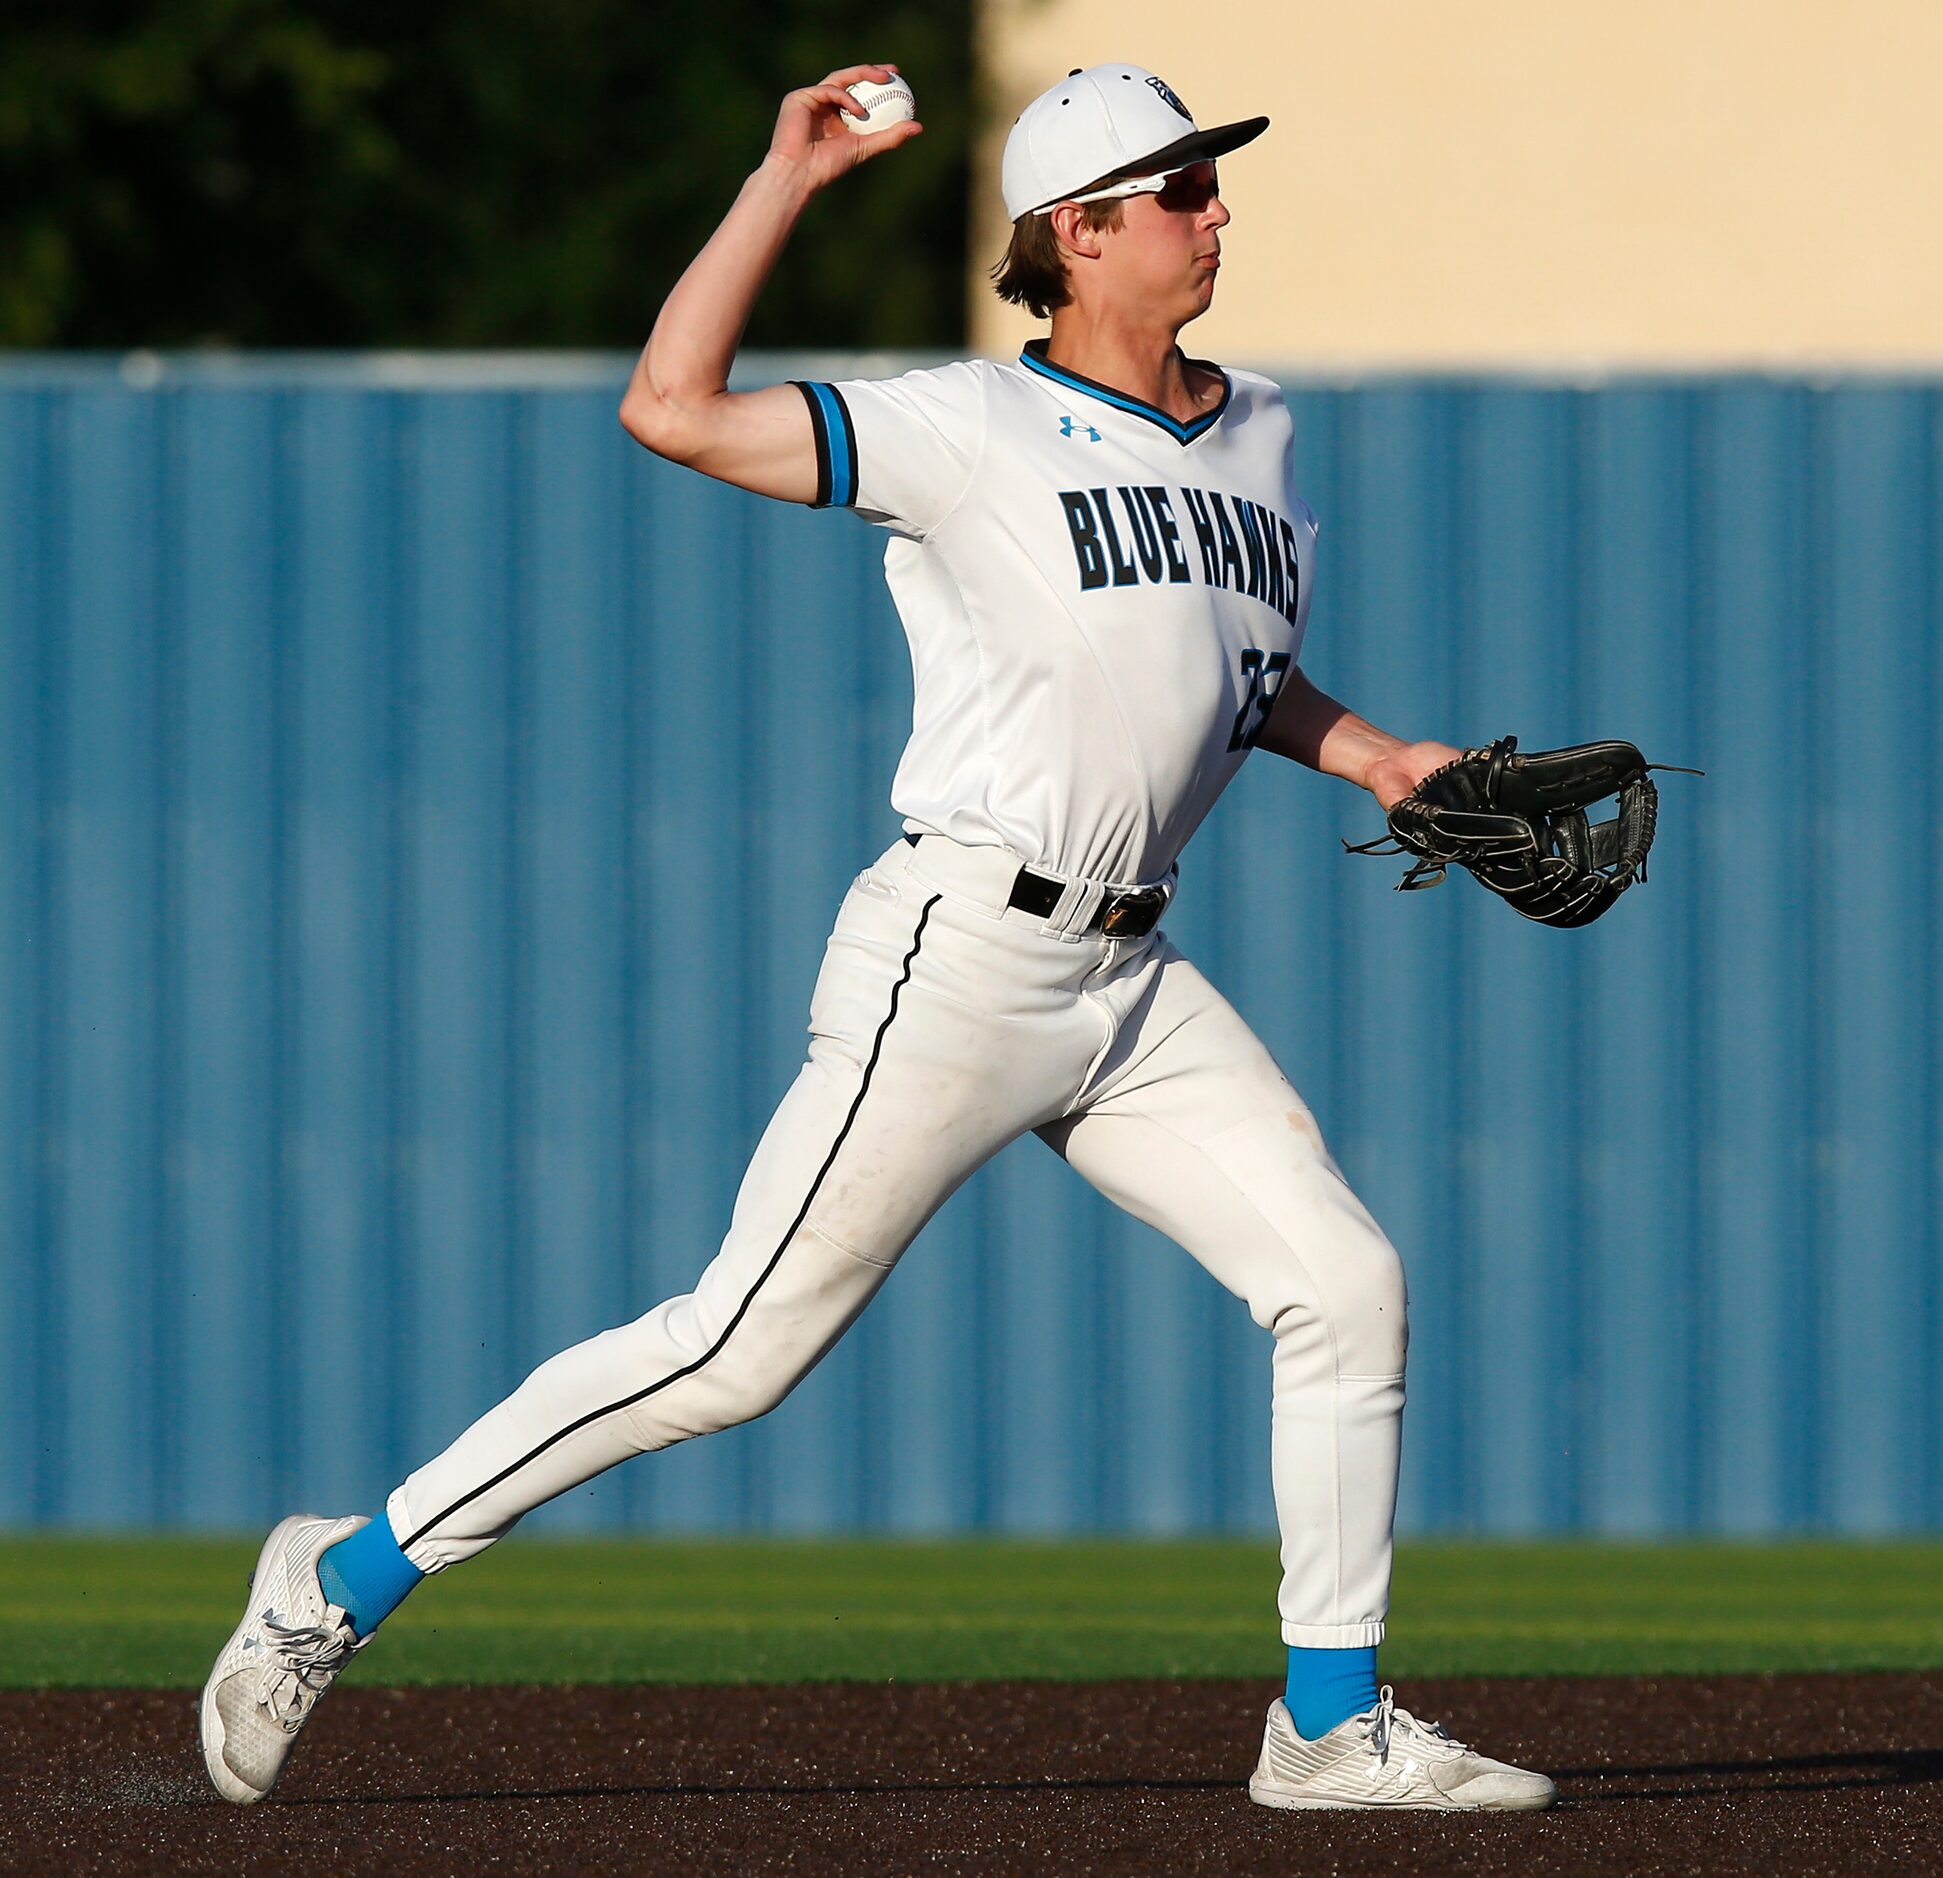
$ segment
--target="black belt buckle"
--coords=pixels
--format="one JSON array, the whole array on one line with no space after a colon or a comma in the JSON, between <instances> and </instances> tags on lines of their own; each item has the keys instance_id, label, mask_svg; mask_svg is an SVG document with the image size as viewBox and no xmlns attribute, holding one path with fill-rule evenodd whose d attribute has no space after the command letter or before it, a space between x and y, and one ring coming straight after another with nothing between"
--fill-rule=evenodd
<instances>
[{"instance_id":1,"label":"black belt buckle","mask_svg":"<svg viewBox=\"0 0 1943 1878\"><path fill-rule=\"evenodd\" d=\"M1100 929L1103 936L1110 938L1135 938L1144 936L1154 928L1164 908L1166 895L1160 887L1148 887L1134 890L1118 896L1106 906Z\"/></svg>"}]
</instances>

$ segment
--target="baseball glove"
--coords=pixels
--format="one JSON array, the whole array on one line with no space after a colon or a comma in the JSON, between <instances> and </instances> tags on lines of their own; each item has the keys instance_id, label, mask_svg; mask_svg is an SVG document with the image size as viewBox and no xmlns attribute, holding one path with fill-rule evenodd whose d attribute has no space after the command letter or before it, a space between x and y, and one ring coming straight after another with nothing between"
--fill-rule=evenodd
<instances>
[{"instance_id":1,"label":"baseball glove","mask_svg":"<svg viewBox=\"0 0 1943 1878\"><path fill-rule=\"evenodd\" d=\"M1604 914L1629 885L1645 879L1645 862L1656 831L1658 791L1646 772L1652 768L1630 742L1608 741L1520 755L1511 736L1472 750L1431 773L1388 811L1388 836L1345 848L1354 853L1414 855L1398 890L1426 888L1440 882L1450 864L1460 865L1527 918L1558 927L1584 926ZM1614 818L1590 823L1587 807L1617 796Z\"/></svg>"}]
</instances>

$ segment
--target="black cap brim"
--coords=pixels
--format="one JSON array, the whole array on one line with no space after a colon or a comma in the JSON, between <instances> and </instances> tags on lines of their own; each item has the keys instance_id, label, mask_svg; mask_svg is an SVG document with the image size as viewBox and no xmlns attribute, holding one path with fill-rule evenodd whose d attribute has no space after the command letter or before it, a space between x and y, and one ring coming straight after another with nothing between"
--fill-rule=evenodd
<instances>
[{"instance_id":1,"label":"black cap brim","mask_svg":"<svg viewBox=\"0 0 1943 1878\"><path fill-rule=\"evenodd\" d=\"M1262 116L1193 132L1136 163L1125 165L1074 194L1083 194L1114 181L1180 168L1199 161L1216 159L1254 140L1269 127L1269 117Z\"/></svg>"}]
</instances>

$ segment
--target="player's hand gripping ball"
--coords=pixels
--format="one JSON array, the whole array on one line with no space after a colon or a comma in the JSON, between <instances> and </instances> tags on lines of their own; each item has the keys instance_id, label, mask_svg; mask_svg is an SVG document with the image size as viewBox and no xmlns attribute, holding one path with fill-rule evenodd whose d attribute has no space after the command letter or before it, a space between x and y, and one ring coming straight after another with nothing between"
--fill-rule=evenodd
<instances>
[{"instance_id":1,"label":"player's hand gripping ball","mask_svg":"<svg viewBox=\"0 0 1943 1878\"><path fill-rule=\"evenodd\" d=\"M916 119L915 93L901 76L894 75L884 82L860 81L845 87L865 108L866 115L860 117L844 112L844 121L852 132L861 135L884 130L897 123Z\"/></svg>"}]
</instances>

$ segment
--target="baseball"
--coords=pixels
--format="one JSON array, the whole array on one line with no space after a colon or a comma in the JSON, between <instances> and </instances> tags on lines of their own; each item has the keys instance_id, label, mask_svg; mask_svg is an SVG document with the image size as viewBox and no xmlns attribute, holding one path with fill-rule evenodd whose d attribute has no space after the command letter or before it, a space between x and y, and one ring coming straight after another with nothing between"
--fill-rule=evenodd
<instances>
[{"instance_id":1,"label":"baseball","mask_svg":"<svg viewBox=\"0 0 1943 1878\"><path fill-rule=\"evenodd\" d=\"M915 97L910 87L902 77L895 75L886 82L861 81L845 88L866 108L867 116L859 117L844 113L844 121L852 132L861 135L884 130L897 123L914 119L916 115Z\"/></svg>"}]
</instances>

